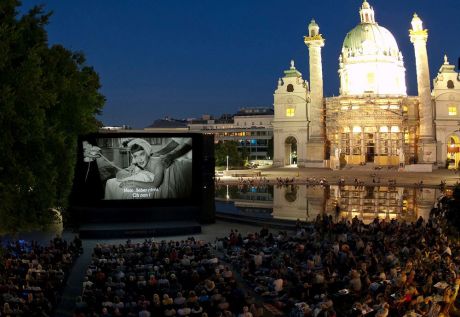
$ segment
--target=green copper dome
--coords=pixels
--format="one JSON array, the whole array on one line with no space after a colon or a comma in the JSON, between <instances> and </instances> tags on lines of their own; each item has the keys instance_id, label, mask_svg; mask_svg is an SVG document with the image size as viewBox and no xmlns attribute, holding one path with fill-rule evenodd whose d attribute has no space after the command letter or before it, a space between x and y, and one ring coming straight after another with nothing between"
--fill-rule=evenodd
<instances>
[{"instance_id":1,"label":"green copper dome","mask_svg":"<svg viewBox=\"0 0 460 317\"><path fill-rule=\"evenodd\" d=\"M343 47L342 51L351 53L355 55L381 54L391 56L399 56L399 51L397 43L391 32L375 23L362 23L358 25L347 34L343 43Z\"/></svg>"}]
</instances>

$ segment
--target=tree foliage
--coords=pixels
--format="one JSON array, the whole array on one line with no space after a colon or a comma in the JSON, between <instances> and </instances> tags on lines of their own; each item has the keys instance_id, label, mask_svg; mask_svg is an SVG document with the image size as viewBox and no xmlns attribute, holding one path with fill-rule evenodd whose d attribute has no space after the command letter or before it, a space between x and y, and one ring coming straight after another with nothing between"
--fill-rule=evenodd
<instances>
[{"instance_id":1,"label":"tree foliage","mask_svg":"<svg viewBox=\"0 0 460 317\"><path fill-rule=\"evenodd\" d=\"M242 154L238 150L238 143L235 141L227 141L223 142L220 142L215 145L215 162L216 166L226 166L227 155L229 158L229 166L236 167L240 167L244 165L244 158Z\"/></svg>"},{"instance_id":2,"label":"tree foliage","mask_svg":"<svg viewBox=\"0 0 460 317\"><path fill-rule=\"evenodd\" d=\"M97 130L97 121L94 116L102 110L105 99L99 92L100 85L98 74L90 67L85 64L85 59L82 53L70 51L60 45L48 45L46 27L51 14L45 13L42 6L35 7L22 16L17 12L20 2L16 0L1 0L0 5L0 125L2 134L0 140L0 223L10 229L23 228L25 224L43 224L50 220L50 209L54 207L65 207L71 187L75 163L77 135Z\"/></svg>"}]
</instances>

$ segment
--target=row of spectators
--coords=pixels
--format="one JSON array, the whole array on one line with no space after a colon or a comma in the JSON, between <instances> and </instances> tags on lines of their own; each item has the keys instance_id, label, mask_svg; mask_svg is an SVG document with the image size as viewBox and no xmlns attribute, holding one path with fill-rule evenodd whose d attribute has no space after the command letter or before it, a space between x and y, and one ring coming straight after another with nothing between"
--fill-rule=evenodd
<instances>
[{"instance_id":1,"label":"row of spectators","mask_svg":"<svg viewBox=\"0 0 460 317\"><path fill-rule=\"evenodd\" d=\"M81 252L81 241L77 236L71 244L57 236L47 246L43 246L34 241L25 241L21 240L9 242L0 247L0 316L52 316L55 310L70 270L75 260Z\"/></svg>"},{"instance_id":2,"label":"row of spectators","mask_svg":"<svg viewBox=\"0 0 460 317\"><path fill-rule=\"evenodd\" d=\"M155 242L147 239L142 243L133 243L128 240L125 244L115 245L98 244L94 250L92 261L88 268L83 285L83 294L77 300L76 316L128 316L132 317L167 316L194 316L198 317L215 316L233 316L239 314L245 317L260 316L259 310L247 296L244 290L239 286L231 269L220 262L214 254L211 244L190 238L182 241L168 241Z\"/></svg>"},{"instance_id":3,"label":"row of spectators","mask_svg":"<svg viewBox=\"0 0 460 317\"><path fill-rule=\"evenodd\" d=\"M460 281L459 271L460 259L460 240L446 236L447 225L441 212L437 211L427 222L420 218L414 223L407 223L394 220L388 221L376 219L368 225L357 218L334 222L331 216L318 216L315 222L299 227L296 233L279 232L275 235L266 230L242 236L236 232L231 232L230 236L220 240L217 245L226 255L226 261L230 262L246 282L248 289L254 289L263 299L264 303L271 303L287 316L440 316L447 316L460 313L455 307L460 307L456 302Z\"/></svg>"}]
</instances>

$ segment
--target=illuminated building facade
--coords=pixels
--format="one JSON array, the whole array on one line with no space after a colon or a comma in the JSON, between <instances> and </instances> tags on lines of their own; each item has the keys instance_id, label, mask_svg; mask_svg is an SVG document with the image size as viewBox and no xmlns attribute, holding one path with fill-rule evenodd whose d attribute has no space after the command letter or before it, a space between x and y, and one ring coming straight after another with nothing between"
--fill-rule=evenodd
<instances>
[{"instance_id":1,"label":"illuminated building facade","mask_svg":"<svg viewBox=\"0 0 460 317\"><path fill-rule=\"evenodd\" d=\"M414 48L416 63L418 96L407 96L403 56L393 35L376 22L374 9L364 0L359 12L361 22L346 35L339 57L339 68L340 88L338 97L323 97L323 84L321 50L325 42L319 31L319 26L313 19L309 25L308 34L304 39L309 51L310 82L305 81L292 62L290 67L279 80L274 96L274 166L296 164L303 167L325 167L338 168L344 165L407 166L407 170L431 170L434 165L443 166L447 160L454 160L453 165L458 166L460 158L460 139L457 109L460 104L460 84L458 72L446 60L434 82L434 90L431 91L426 44L429 32L424 28L421 19L414 13L409 36Z\"/></svg>"},{"instance_id":2,"label":"illuminated building facade","mask_svg":"<svg viewBox=\"0 0 460 317\"><path fill-rule=\"evenodd\" d=\"M271 153L271 141L273 136L273 132L271 124L273 120L273 109L264 107L249 107L247 108L242 108L233 116L228 115L219 119L213 119L209 116L200 120L193 120L187 124L188 128L190 132L199 132L205 134L213 134L215 143L231 141L237 142L239 151L246 153L249 160L270 160L272 155Z\"/></svg>"}]
</instances>

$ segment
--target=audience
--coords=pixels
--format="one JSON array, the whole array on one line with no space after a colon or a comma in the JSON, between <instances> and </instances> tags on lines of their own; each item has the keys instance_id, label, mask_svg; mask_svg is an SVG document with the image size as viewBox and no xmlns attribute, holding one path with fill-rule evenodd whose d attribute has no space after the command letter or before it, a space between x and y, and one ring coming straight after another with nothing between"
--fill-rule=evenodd
<instances>
[{"instance_id":1,"label":"audience","mask_svg":"<svg viewBox=\"0 0 460 317\"><path fill-rule=\"evenodd\" d=\"M334 221L331 215L319 215L313 223L297 222L295 232L280 231L276 234L265 227L260 231L244 235L233 229L227 236L208 243L190 238L180 241L160 241L146 240L142 243L127 242L119 245L99 244L95 247L93 257L84 277L82 296L77 298L75 317L112 316L146 317L153 316L235 317L262 317L266 309L276 316L310 316L314 317L333 316L446 316L458 314L457 296L460 283L460 241L450 235L443 214L445 210L434 210L429 219L419 218L414 224L396 220L375 220L367 224L357 218ZM11 307L6 306L2 310L11 311Z\"/></svg>"},{"instance_id":2,"label":"audience","mask_svg":"<svg viewBox=\"0 0 460 317\"><path fill-rule=\"evenodd\" d=\"M444 316L456 309L456 300L460 282L459 270L460 258L460 245L458 239L449 239L446 233L446 223L442 216L431 217L427 222L420 218L416 223L407 223L394 220L389 221L377 219L366 225L356 217L350 221L343 219L334 223L331 216L317 216L316 222L300 226L295 233L279 232L278 236L271 233L264 237L257 232L242 236L232 231L229 236L218 241L226 255L224 260L232 264L235 271L239 271L248 288L252 289L261 296L264 303L270 303L281 311L283 315L302 316L411 316L417 314L424 316L435 316L434 311Z\"/></svg>"},{"instance_id":3,"label":"audience","mask_svg":"<svg viewBox=\"0 0 460 317\"><path fill-rule=\"evenodd\" d=\"M51 316L55 309L65 284L70 269L81 251L81 241L76 237L72 243L68 243L57 236L46 246L42 246L35 242L28 242L21 240L8 243L0 251L0 316ZM81 301L78 305L84 305Z\"/></svg>"},{"instance_id":4,"label":"audience","mask_svg":"<svg viewBox=\"0 0 460 317\"><path fill-rule=\"evenodd\" d=\"M235 316L239 314L243 316L250 316L246 293L239 283L237 283L230 267L223 264L214 253L213 246L209 243L190 238L182 241L168 241L155 242L151 240L146 240L142 243L133 243L129 240L124 244L118 245L98 244L95 248L91 263L88 268L83 284L82 301L86 304L77 306L75 314L79 316L137 316L141 317L156 316L193 316L197 317L212 316Z\"/></svg>"}]
</instances>

